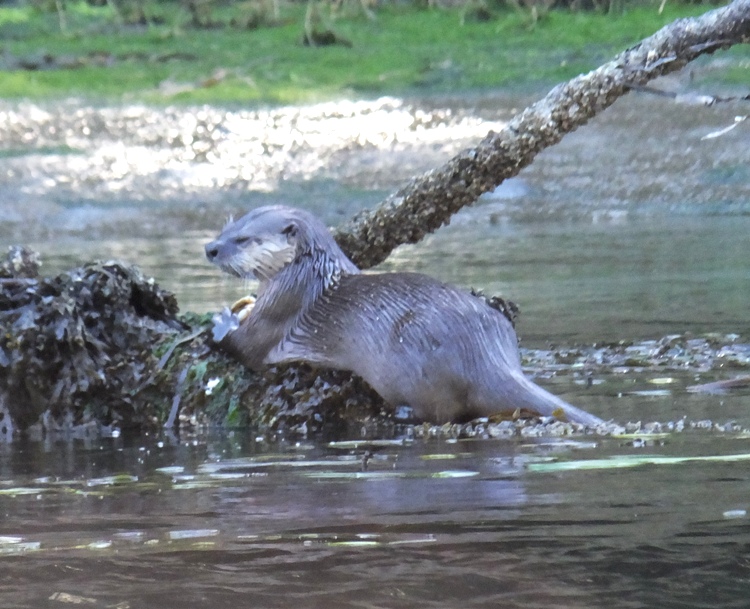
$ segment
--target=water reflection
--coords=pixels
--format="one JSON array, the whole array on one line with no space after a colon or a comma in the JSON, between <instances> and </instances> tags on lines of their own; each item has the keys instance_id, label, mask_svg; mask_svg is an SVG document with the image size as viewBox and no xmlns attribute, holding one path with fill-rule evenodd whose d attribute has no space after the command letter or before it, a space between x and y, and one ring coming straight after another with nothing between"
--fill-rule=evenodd
<instances>
[{"instance_id":1,"label":"water reflection","mask_svg":"<svg viewBox=\"0 0 750 609\"><path fill-rule=\"evenodd\" d=\"M0 525L1 605L18 607L58 606L62 594L92 599L91 605L230 607L239 605L286 606L451 607L457 605L526 607L741 606L750 590L745 573L750 530L747 518L748 477L732 463L713 462L536 474L529 464L650 453L687 456L717 451L716 439L700 434L687 438L676 436L636 449L623 440L570 443L432 442L387 449L371 462L370 476L361 477L360 459L313 446L264 447L240 436L174 443L102 441L89 445L25 446L24 451L0 456L3 478L0 506L5 517ZM717 452L736 454L750 449L747 439L726 437ZM36 494L7 494L10 484L18 490L31 484L40 489ZM243 476L215 476L222 471ZM192 475L193 487L182 484Z\"/></svg>"}]
</instances>

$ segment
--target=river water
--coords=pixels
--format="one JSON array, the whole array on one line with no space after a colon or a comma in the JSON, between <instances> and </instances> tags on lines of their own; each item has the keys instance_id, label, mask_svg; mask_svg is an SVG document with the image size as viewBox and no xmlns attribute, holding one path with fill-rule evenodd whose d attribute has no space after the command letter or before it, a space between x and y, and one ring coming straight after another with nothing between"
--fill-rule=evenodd
<instances>
[{"instance_id":1,"label":"river water","mask_svg":"<svg viewBox=\"0 0 750 609\"><path fill-rule=\"evenodd\" d=\"M524 442L472 441L449 443L435 441L382 449L362 473L358 457L312 445L264 447L240 436L158 444L150 439L97 441L81 445L23 445L2 456L3 485L0 489L0 606L11 608L63 607L73 602L90 607L460 607L738 607L747 607L750 531L747 514L750 484L747 460L680 461L669 457L748 456L748 437L718 439L690 434L636 449L622 439ZM633 467L628 461L648 457L652 463ZM548 469L564 461L574 469Z\"/></svg>"},{"instance_id":2,"label":"river water","mask_svg":"<svg viewBox=\"0 0 750 609\"><path fill-rule=\"evenodd\" d=\"M361 448L308 440L272 442L241 431L177 437L148 436L41 442L23 440L0 446L0 607L293 607L746 607L750 591L750 433L750 391L718 395L690 394L688 384L733 376L748 368L718 368L706 375L696 368L600 373L590 387L567 378L550 381L565 398L610 419L737 421L738 429L719 431L702 429L652 436L404 441L377 447L364 469ZM42 252L45 273L55 273L93 258L121 258L138 264L177 294L184 310L213 311L249 288L219 274L202 258L202 245L219 231L227 216L260 204L281 202L309 207L333 225L377 201L411 175L435 166L503 122L531 99L503 94L478 98L375 101L256 111L171 108L2 105L0 235L4 241L29 243ZM545 152L527 169L418 246L400 248L382 268L425 272L460 285L502 294L521 305L519 332L525 347L655 339L672 334L713 334L742 345L750 334L747 303L750 298L750 154L747 121L721 137L702 139L730 125L746 108L728 103L710 108L678 105L658 97L629 95L586 127Z\"/></svg>"}]
</instances>

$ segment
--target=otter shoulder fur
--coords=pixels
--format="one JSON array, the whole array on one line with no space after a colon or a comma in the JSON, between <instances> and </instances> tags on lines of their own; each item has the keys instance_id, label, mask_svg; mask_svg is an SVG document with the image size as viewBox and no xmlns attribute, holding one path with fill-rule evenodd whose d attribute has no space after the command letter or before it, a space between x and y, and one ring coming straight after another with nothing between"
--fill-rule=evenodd
<instances>
[{"instance_id":1,"label":"otter shoulder fur","mask_svg":"<svg viewBox=\"0 0 750 609\"><path fill-rule=\"evenodd\" d=\"M352 371L365 379L389 404L410 406L419 418L436 422L463 420L521 408L549 416L556 415L587 425L600 424L601 419L571 405L529 381L522 372L515 331L508 319L480 298L421 274L407 273L363 274L343 253L325 226L309 212L281 206L260 207L227 226L205 249L208 259L230 274L260 281L256 305L239 326L221 341L221 345L252 370L271 363L306 362L312 365Z\"/></svg>"}]
</instances>

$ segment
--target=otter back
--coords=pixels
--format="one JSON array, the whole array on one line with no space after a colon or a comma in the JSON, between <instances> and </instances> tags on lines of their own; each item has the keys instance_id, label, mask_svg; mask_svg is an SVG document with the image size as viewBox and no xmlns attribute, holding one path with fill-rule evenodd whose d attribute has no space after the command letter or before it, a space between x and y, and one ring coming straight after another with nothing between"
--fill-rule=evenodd
<instances>
[{"instance_id":1,"label":"otter back","mask_svg":"<svg viewBox=\"0 0 750 609\"><path fill-rule=\"evenodd\" d=\"M486 416L501 411L531 410L543 415L560 416L588 425L597 425L601 420L569 404L532 383L522 373L515 332L509 320L482 299L423 275L407 273L362 274L346 257L321 222L304 210L276 206L259 208L224 229L220 237L205 247L208 258L225 270L242 277L253 275L261 279L256 306L243 322L220 343L248 367L297 361L354 372L365 379L384 399L394 405L409 405L420 418L438 422Z\"/></svg>"}]
</instances>

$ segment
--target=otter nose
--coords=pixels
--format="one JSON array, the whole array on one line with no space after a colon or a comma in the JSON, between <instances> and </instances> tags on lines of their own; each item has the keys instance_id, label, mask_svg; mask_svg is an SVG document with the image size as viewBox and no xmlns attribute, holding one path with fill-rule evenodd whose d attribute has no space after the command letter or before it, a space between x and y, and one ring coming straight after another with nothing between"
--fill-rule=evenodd
<instances>
[{"instance_id":1,"label":"otter nose","mask_svg":"<svg viewBox=\"0 0 750 609\"><path fill-rule=\"evenodd\" d=\"M206 244L205 249L206 257L210 262L214 262L219 253L219 247L216 241Z\"/></svg>"}]
</instances>

